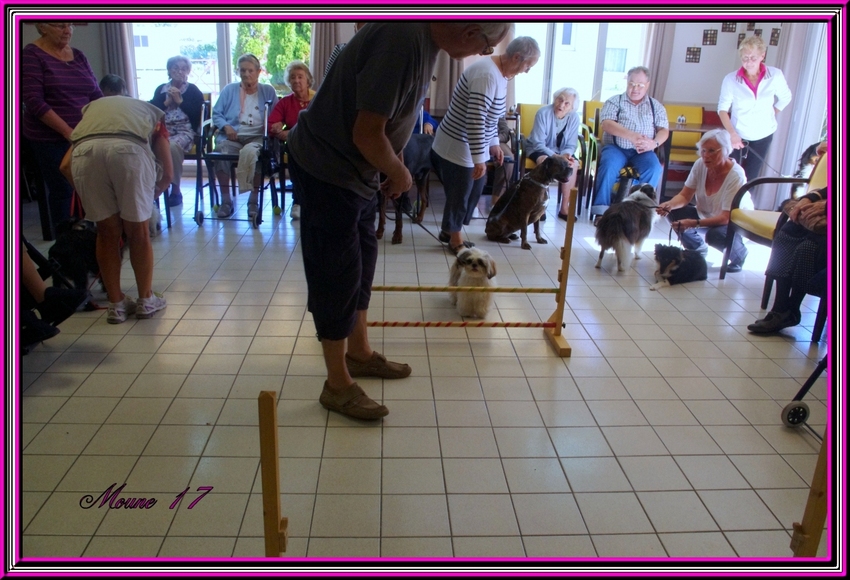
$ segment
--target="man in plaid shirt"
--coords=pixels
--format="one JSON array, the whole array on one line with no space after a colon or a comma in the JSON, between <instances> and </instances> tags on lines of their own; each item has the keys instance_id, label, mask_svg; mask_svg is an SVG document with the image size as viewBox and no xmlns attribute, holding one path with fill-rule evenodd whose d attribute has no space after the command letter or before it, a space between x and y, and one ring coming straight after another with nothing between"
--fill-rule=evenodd
<instances>
[{"instance_id":1,"label":"man in plaid shirt","mask_svg":"<svg viewBox=\"0 0 850 580\"><path fill-rule=\"evenodd\" d=\"M612 189L623 167L630 166L640 174L640 181L658 187L663 170L655 151L669 136L667 114L663 104L647 95L650 79L650 72L645 66L631 68L627 75L628 83L626 93L609 98L602 108L600 117L603 134L603 146L600 155L591 214L602 215L611 203Z\"/></svg>"}]
</instances>

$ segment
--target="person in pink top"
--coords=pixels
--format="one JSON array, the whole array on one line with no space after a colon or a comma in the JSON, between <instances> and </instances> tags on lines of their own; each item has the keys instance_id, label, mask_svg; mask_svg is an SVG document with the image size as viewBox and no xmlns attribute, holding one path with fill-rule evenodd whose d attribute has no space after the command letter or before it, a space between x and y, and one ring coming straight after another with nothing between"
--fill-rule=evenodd
<instances>
[{"instance_id":1,"label":"person in pink top","mask_svg":"<svg viewBox=\"0 0 850 580\"><path fill-rule=\"evenodd\" d=\"M297 122L299 113L308 107L316 91L312 90L314 79L309 69L305 63L299 60L295 60L288 65L285 71L286 83L292 92L279 100L269 116L269 129L270 135L274 136L285 144L291 130ZM291 219L300 219L300 192L293 182L293 203L290 214Z\"/></svg>"},{"instance_id":2,"label":"person in pink top","mask_svg":"<svg viewBox=\"0 0 850 580\"><path fill-rule=\"evenodd\" d=\"M762 38L757 35L743 39L738 50L743 65L740 69L727 75L722 82L718 107L718 114L724 127L730 134L734 151L732 156L744 169L748 182L758 177L777 126L776 115L790 103L792 95L782 71L764 64L767 49Z\"/></svg>"},{"instance_id":3,"label":"person in pink top","mask_svg":"<svg viewBox=\"0 0 850 580\"><path fill-rule=\"evenodd\" d=\"M70 46L74 25L67 22L41 22L34 24L41 37L25 47L22 52L21 69L21 91L24 108L22 123L23 135L36 153L36 159L49 192L47 199L52 226L69 219L73 189L59 170L60 162L70 146L69 136L82 117L82 108L90 102L103 96L89 62L82 52Z\"/></svg>"}]
</instances>

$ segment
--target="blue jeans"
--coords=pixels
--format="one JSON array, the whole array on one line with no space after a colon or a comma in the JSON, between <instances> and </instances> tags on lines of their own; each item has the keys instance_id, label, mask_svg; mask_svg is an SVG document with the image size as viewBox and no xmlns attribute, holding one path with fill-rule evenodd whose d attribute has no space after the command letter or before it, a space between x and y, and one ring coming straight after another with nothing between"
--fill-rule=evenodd
<instances>
[{"instance_id":1,"label":"blue jeans","mask_svg":"<svg viewBox=\"0 0 850 580\"><path fill-rule=\"evenodd\" d=\"M54 228L58 224L69 219L71 215L71 204L73 196L73 188L59 170L60 163L71 144L67 141L55 142L36 142L31 142L36 154L36 158L48 191L48 202L52 224Z\"/></svg>"},{"instance_id":2,"label":"blue jeans","mask_svg":"<svg viewBox=\"0 0 850 580\"><path fill-rule=\"evenodd\" d=\"M728 225L724 225L707 228L689 229L678 234L684 249L701 251L705 244L721 251L725 251L727 240L727 231ZM730 255L730 264L743 265L748 253L740 235L736 231ZM700 217L695 206L689 205L671 211L668 215L669 222L687 219L696 219ZM701 234L706 235L704 240Z\"/></svg>"},{"instance_id":3,"label":"blue jeans","mask_svg":"<svg viewBox=\"0 0 850 580\"><path fill-rule=\"evenodd\" d=\"M624 167L630 164L639 173L641 183L648 183L657 188L662 176L662 167L654 150L638 154L635 149L624 149L613 143L604 146L600 153L594 192L594 198L591 213L598 215L602 215L610 204L612 189L619 178L619 171Z\"/></svg>"},{"instance_id":4,"label":"blue jeans","mask_svg":"<svg viewBox=\"0 0 850 580\"><path fill-rule=\"evenodd\" d=\"M472 179L473 169L458 165L444 159L432 150L430 155L432 166L444 188L446 200L441 227L442 231L449 233L459 232L463 225L469 225L474 211L477 205L486 182L486 175L476 180Z\"/></svg>"}]
</instances>

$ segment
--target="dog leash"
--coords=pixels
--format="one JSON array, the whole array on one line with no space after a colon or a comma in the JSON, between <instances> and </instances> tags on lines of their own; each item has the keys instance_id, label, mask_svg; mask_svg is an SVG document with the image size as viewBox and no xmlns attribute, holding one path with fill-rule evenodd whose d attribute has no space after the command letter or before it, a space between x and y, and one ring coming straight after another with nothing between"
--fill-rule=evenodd
<instances>
[{"instance_id":1,"label":"dog leash","mask_svg":"<svg viewBox=\"0 0 850 580\"><path fill-rule=\"evenodd\" d=\"M756 151L752 149L749 145L749 141L741 140L745 144L745 148L741 155L742 160L747 158L748 154L752 153L766 165L770 169L780 177L794 177L792 176L783 174L772 166Z\"/></svg>"}]
</instances>

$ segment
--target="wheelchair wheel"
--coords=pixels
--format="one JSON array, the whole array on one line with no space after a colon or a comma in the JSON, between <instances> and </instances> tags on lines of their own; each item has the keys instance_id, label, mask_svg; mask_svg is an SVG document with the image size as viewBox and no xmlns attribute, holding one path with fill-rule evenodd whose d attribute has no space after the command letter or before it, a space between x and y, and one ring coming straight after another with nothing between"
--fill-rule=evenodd
<instances>
[{"instance_id":1,"label":"wheelchair wheel","mask_svg":"<svg viewBox=\"0 0 850 580\"><path fill-rule=\"evenodd\" d=\"M785 406L781 416L783 423L786 427L797 428L804 424L810 415L810 411L808 406L805 402L799 401L793 401Z\"/></svg>"},{"instance_id":2,"label":"wheelchair wheel","mask_svg":"<svg viewBox=\"0 0 850 580\"><path fill-rule=\"evenodd\" d=\"M263 222L259 213L255 214L257 215L254 215L251 221L254 229L258 229L259 225Z\"/></svg>"},{"instance_id":3,"label":"wheelchair wheel","mask_svg":"<svg viewBox=\"0 0 850 580\"><path fill-rule=\"evenodd\" d=\"M195 216L195 221L198 226L202 225L204 220L204 213L201 211L196 211Z\"/></svg>"}]
</instances>

